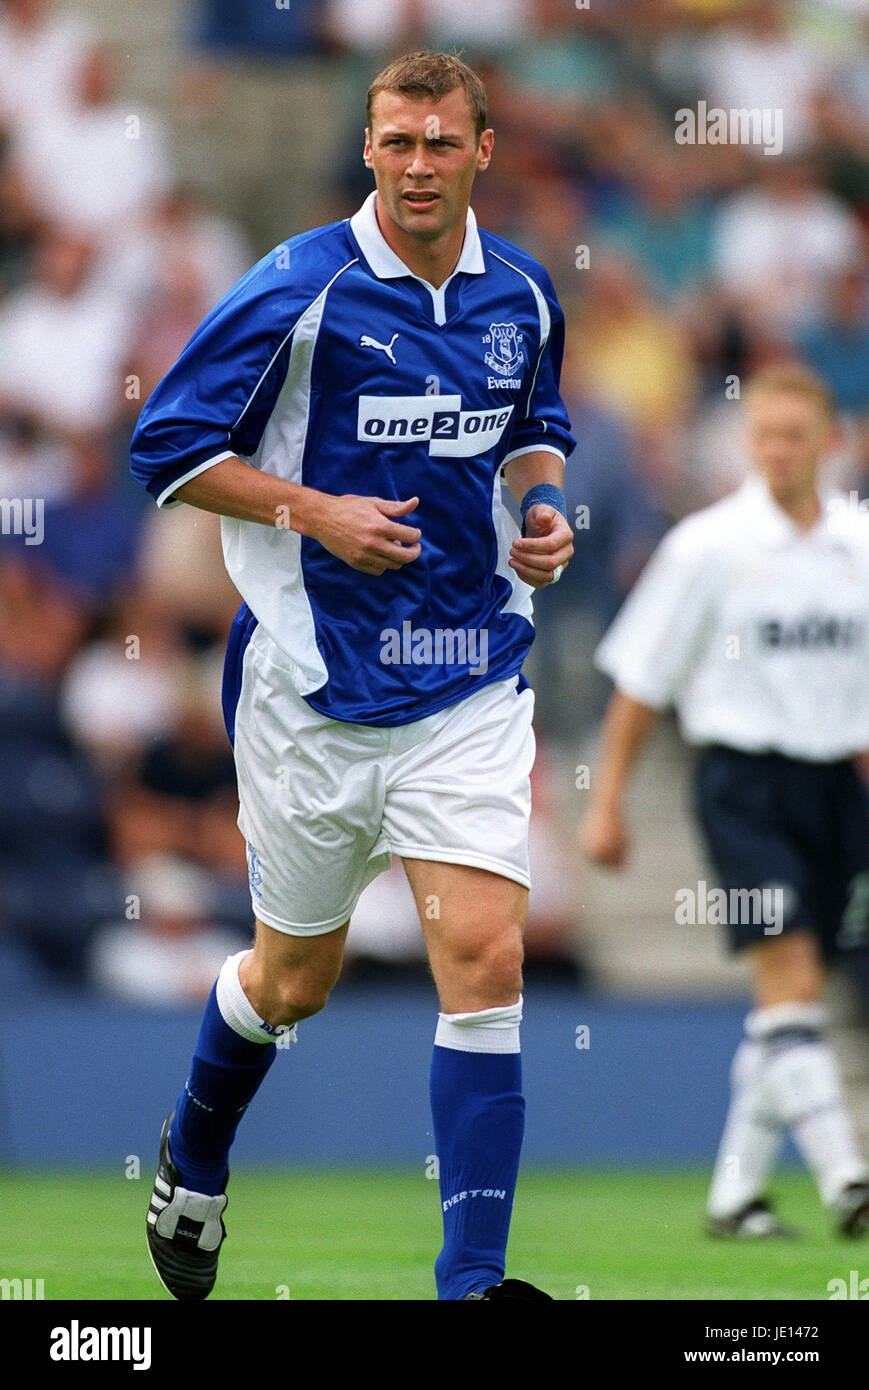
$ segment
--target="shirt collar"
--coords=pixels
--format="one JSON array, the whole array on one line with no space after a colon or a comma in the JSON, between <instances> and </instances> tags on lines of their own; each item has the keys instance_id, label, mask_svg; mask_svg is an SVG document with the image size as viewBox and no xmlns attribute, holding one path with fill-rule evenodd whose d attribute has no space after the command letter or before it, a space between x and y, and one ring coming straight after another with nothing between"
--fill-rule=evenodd
<instances>
[{"instance_id":1,"label":"shirt collar","mask_svg":"<svg viewBox=\"0 0 869 1390\"><path fill-rule=\"evenodd\" d=\"M750 509L752 525L763 541L770 546L779 546L795 539L825 535L835 528L830 526L835 517L836 499L835 489L818 488L821 512L817 522L807 533L775 502L764 479L759 473L751 472L741 486L740 492Z\"/></svg>"},{"instance_id":2,"label":"shirt collar","mask_svg":"<svg viewBox=\"0 0 869 1390\"><path fill-rule=\"evenodd\" d=\"M382 280L409 276L428 284L422 277L415 275L386 242L378 224L375 209L376 191L371 193L357 213L350 220L350 227L368 264L375 275ZM459 260L450 278L457 273L478 274L486 273L483 253L476 220L473 210L468 208L465 237Z\"/></svg>"}]
</instances>

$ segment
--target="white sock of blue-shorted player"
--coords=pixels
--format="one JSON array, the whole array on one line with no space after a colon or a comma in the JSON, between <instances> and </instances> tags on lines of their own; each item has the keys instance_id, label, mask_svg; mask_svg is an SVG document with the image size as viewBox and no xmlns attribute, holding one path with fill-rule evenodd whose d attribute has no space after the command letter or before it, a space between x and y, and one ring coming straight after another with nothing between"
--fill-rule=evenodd
<instances>
[{"instance_id":1,"label":"white sock of blue-shorted player","mask_svg":"<svg viewBox=\"0 0 869 1390\"><path fill-rule=\"evenodd\" d=\"M207 1002L188 1078L177 1100L169 1138L171 1158L181 1173L183 1187L210 1195L222 1192L226 1182L229 1150L243 1114L259 1088L276 1055L276 1039L285 1033L294 1039L296 1030L275 1029L258 1016L244 993L238 976L239 964L249 952L242 951L226 959Z\"/></svg>"}]
</instances>

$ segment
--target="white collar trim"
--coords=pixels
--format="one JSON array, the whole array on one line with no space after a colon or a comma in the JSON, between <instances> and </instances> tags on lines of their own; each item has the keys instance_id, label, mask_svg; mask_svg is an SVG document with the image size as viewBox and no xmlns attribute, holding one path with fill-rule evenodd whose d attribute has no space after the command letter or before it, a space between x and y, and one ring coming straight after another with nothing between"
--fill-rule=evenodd
<instances>
[{"instance_id":1,"label":"white collar trim","mask_svg":"<svg viewBox=\"0 0 869 1390\"><path fill-rule=\"evenodd\" d=\"M420 276L414 274L387 243L380 229L375 211L376 191L371 193L357 213L350 220L350 227L368 264L378 278L387 279L409 276L419 281L431 291L437 308L450 281L457 273L484 274L486 269L475 215L472 209L468 208L465 237L459 261L449 278L437 289Z\"/></svg>"},{"instance_id":2,"label":"white collar trim","mask_svg":"<svg viewBox=\"0 0 869 1390\"><path fill-rule=\"evenodd\" d=\"M818 520L809 532L803 531L775 501L763 477L753 468L739 490L750 508L753 522L761 531L766 541L774 545L809 536L817 537L829 531L831 522L834 518L836 502L834 489L818 487L818 494L821 510Z\"/></svg>"}]
</instances>

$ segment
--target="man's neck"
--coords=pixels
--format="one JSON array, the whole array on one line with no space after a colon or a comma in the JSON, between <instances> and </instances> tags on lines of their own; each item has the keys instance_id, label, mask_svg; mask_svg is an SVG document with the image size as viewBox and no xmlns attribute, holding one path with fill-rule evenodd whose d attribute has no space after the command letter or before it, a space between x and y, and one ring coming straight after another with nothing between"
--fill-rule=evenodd
<instances>
[{"instance_id":1,"label":"man's neck","mask_svg":"<svg viewBox=\"0 0 869 1390\"><path fill-rule=\"evenodd\" d=\"M375 202L375 211L380 231L392 251L401 259L411 272L438 289L451 276L461 256L466 230L466 223L451 229L437 240L426 241L407 233L382 211L379 198Z\"/></svg>"},{"instance_id":2,"label":"man's neck","mask_svg":"<svg viewBox=\"0 0 869 1390\"><path fill-rule=\"evenodd\" d=\"M807 531L811 530L820 518L822 509L816 488L813 486L796 492L777 495L770 490L770 496L779 507L795 524L800 530Z\"/></svg>"}]
</instances>

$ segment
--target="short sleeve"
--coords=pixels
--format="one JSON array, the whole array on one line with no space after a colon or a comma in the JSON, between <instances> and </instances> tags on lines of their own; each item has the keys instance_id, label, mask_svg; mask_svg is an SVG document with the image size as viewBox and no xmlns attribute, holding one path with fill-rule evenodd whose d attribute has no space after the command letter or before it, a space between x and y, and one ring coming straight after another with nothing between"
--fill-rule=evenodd
<instances>
[{"instance_id":1,"label":"short sleeve","mask_svg":"<svg viewBox=\"0 0 869 1390\"><path fill-rule=\"evenodd\" d=\"M658 546L596 650L595 663L623 693L655 709L664 709L676 701L709 629L713 614L712 561L688 522L677 525Z\"/></svg>"}]
</instances>

